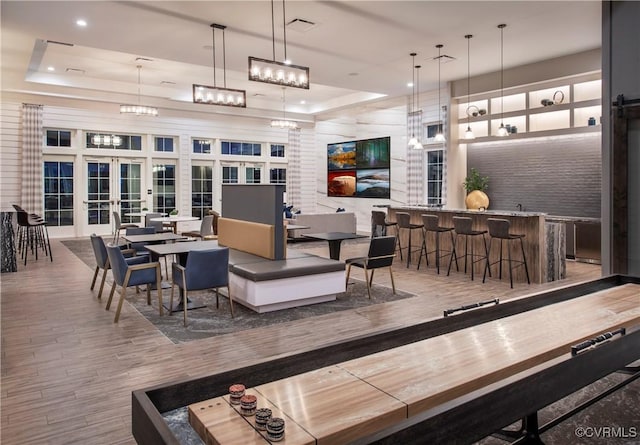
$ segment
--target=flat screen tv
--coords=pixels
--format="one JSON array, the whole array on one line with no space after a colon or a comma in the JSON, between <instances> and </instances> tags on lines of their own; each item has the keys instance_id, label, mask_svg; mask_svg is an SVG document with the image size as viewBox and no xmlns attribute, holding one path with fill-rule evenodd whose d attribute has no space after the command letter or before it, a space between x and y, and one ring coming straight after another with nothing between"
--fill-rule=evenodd
<instances>
[{"instance_id":1,"label":"flat screen tv","mask_svg":"<svg viewBox=\"0 0 640 445\"><path fill-rule=\"evenodd\" d=\"M327 185L327 195L331 197L357 197L390 199L390 137L376 138L328 144L327 149Z\"/></svg>"}]
</instances>

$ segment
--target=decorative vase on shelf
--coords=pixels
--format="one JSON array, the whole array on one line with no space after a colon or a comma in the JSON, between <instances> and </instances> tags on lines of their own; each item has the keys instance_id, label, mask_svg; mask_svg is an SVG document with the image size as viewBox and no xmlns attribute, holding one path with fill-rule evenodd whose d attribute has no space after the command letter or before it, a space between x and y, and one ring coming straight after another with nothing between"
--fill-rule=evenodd
<instances>
[{"instance_id":1,"label":"decorative vase on shelf","mask_svg":"<svg viewBox=\"0 0 640 445\"><path fill-rule=\"evenodd\" d=\"M483 191L477 190L472 191L466 196L465 201L466 208L470 210L484 210L488 209L489 205L489 199L487 195Z\"/></svg>"}]
</instances>

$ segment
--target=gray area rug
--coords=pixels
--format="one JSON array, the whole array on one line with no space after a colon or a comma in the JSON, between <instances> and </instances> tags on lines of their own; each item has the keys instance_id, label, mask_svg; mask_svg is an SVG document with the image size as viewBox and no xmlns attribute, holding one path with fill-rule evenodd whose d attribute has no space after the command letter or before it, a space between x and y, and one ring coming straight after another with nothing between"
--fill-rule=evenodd
<instances>
[{"instance_id":1,"label":"gray area rug","mask_svg":"<svg viewBox=\"0 0 640 445\"><path fill-rule=\"evenodd\" d=\"M127 293L127 300L165 335L175 343L183 342L250 329L327 314L339 311L358 308L412 297L412 294L398 290L393 294L392 289L374 283L372 289L372 299L368 298L366 284L362 281L351 279L346 293L338 294L335 301L328 302L259 314L235 302L234 307L235 318L231 317L229 300L221 294L219 299L220 307L216 308L215 291L190 292L189 297L194 303L205 304L203 308L188 311L188 327L183 326L183 312L175 312L170 316L159 316L157 297L157 293L152 291L151 306L146 304L146 292L142 291L136 294L132 287ZM89 239L75 239L61 242L90 267L95 268L95 259ZM103 295L103 299L107 298L112 280L109 272ZM171 289L163 289L163 299L166 306L170 299ZM178 295L177 289L175 298L177 301Z\"/></svg>"}]
</instances>

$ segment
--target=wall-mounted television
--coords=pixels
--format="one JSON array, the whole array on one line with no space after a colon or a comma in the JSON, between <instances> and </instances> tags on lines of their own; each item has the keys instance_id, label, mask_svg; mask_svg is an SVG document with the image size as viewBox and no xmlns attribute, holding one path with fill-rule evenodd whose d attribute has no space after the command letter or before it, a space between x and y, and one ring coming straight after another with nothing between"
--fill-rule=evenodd
<instances>
[{"instance_id":1,"label":"wall-mounted television","mask_svg":"<svg viewBox=\"0 0 640 445\"><path fill-rule=\"evenodd\" d=\"M331 197L357 197L390 199L390 137L376 138L328 144L327 149L327 195Z\"/></svg>"}]
</instances>

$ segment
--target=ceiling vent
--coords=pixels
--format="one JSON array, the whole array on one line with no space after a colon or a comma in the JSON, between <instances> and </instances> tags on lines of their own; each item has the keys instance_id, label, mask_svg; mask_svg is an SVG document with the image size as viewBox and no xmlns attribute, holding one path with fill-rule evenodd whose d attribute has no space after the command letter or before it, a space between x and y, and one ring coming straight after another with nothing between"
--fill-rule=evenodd
<instances>
[{"instance_id":1,"label":"ceiling vent","mask_svg":"<svg viewBox=\"0 0 640 445\"><path fill-rule=\"evenodd\" d=\"M46 43L49 44L53 44L65 46L73 47L74 45L70 43L63 42L51 40L46 40Z\"/></svg>"},{"instance_id":2,"label":"ceiling vent","mask_svg":"<svg viewBox=\"0 0 640 445\"><path fill-rule=\"evenodd\" d=\"M67 73L78 74L84 75L85 74L85 70L74 68L66 68L66 71Z\"/></svg>"},{"instance_id":3,"label":"ceiling vent","mask_svg":"<svg viewBox=\"0 0 640 445\"><path fill-rule=\"evenodd\" d=\"M287 23L287 28L294 31L301 32L306 32L310 30L316 26L316 23L304 19L296 18Z\"/></svg>"},{"instance_id":4,"label":"ceiling vent","mask_svg":"<svg viewBox=\"0 0 640 445\"><path fill-rule=\"evenodd\" d=\"M433 58L434 61L438 61L439 57L441 60L442 58L441 63L444 64L455 61L456 59L455 57L447 55L448 54L442 54L441 56L437 56Z\"/></svg>"}]
</instances>

